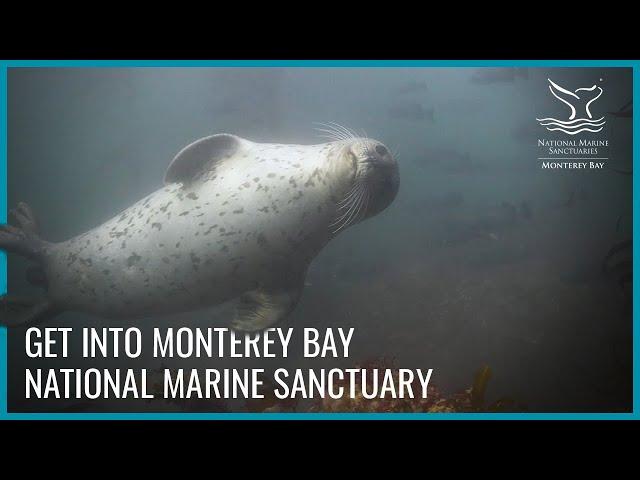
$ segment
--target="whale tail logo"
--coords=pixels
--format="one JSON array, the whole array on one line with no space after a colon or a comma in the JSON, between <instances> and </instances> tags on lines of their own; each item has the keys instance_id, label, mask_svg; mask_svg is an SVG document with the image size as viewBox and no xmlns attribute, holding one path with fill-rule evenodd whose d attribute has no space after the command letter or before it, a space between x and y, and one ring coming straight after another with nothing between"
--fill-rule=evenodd
<instances>
[{"instance_id":1,"label":"whale tail logo","mask_svg":"<svg viewBox=\"0 0 640 480\"><path fill-rule=\"evenodd\" d=\"M562 120L549 117L547 118L536 118L540 125L544 126L550 131L560 131L567 134L572 135L585 131L592 132L598 132L602 130L605 123L604 116L594 119L590 109L592 103L602 95L603 89L594 84L592 87L584 87L571 91L560 86L548 78L549 86L549 90L554 97L569 107L570 113L568 120Z\"/></svg>"}]
</instances>

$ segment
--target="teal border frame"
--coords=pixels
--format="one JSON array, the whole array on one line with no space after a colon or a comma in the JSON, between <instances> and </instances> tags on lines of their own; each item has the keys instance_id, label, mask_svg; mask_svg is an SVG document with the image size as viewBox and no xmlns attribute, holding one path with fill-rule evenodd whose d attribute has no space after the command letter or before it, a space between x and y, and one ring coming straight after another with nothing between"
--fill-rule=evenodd
<instances>
[{"instance_id":1,"label":"teal border frame","mask_svg":"<svg viewBox=\"0 0 640 480\"><path fill-rule=\"evenodd\" d=\"M18 60L0 61L0 221L6 224L7 216L7 69L15 67L99 68L118 67L227 67L231 68L254 67L355 68L486 67L509 67L513 66L532 67L633 67L633 109L637 111L640 95L640 60L634 60L234 60ZM640 420L640 355L637 349L640 332L638 320L638 302L640 285L634 281L633 288L633 411L629 413L83 413L8 413L7 408L7 329L0 326L0 420ZM640 155L640 124L633 119L633 170L637 172ZM637 191L638 183L634 172L633 179L633 231L635 232L640 217ZM7 292L6 254L0 250L0 295ZM633 265L635 271L636 255L640 242L635 235L633 241Z\"/></svg>"}]
</instances>

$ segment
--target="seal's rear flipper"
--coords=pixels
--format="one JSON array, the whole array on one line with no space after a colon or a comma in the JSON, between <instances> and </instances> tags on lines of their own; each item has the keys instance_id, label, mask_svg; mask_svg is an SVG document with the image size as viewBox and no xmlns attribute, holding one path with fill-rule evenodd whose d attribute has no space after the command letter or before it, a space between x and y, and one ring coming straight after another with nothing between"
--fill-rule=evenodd
<instances>
[{"instance_id":1,"label":"seal's rear flipper","mask_svg":"<svg viewBox=\"0 0 640 480\"><path fill-rule=\"evenodd\" d=\"M39 224L33 211L29 205L23 202L19 202L16 208L9 211L9 215L15 222L20 229L28 235L33 236L39 236Z\"/></svg>"},{"instance_id":2,"label":"seal's rear flipper","mask_svg":"<svg viewBox=\"0 0 640 480\"><path fill-rule=\"evenodd\" d=\"M22 297L11 295L5 295L0 297L0 325L10 327L25 325L32 326L40 323L57 315L61 311L56 308L46 299L29 297Z\"/></svg>"},{"instance_id":3,"label":"seal's rear flipper","mask_svg":"<svg viewBox=\"0 0 640 480\"><path fill-rule=\"evenodd\" d=\"M41 239L39 235L39 225L34 213L30 206L24 202L20 202L15 209L9 210L9 215L12 221L13 225L0 225L0 248L12 253L16 253L40 264L36 266L30 266L27 271L27 278L30 283L36 286L47 288L47 280L45 272L42 266L43 260L46 254L49 243Z\"/></svg>"},{"instance_id":4,"label":"seal's rear flipper","mask_svg":"<svg viewBox=\"0 0 640 480\"><path fill-rule=\"evenodd\" d=\"M265 329L275 324L287 316L293 309L296 305L301 295L304 283L293 288L283 289L268 289L260 288L246 293L241 296L240 301L236 309L235 317L230 326L235 330L247 332L252 332Z\"/></svg>"},{"instance_id":5,"label":"seal's rear flipper","mask_svg":"<svg viewBox=\"0 0 640 480\"><path fill-rule=\"evenodd\" d=\"M37 220L31 208L25 202L20 202L15 209L10 210L9 214L14 225L0 225L0 248L18 254L35 261L40 261L46 247L47 243L39 237L39 228Z\"/></svg>"},{"instance_id":6,"label":"seal's rear flipper","mask_svg":"<svg viewBox=\"0 0 640 480\"><path fill-rule=\"evenodd\" d=\"M22 229L9 225L0 225L0 248L12 253L16 253L29 259L39 261L41 257L43 242L37 237L26 234Z\"/></svg>"}]
</instances>

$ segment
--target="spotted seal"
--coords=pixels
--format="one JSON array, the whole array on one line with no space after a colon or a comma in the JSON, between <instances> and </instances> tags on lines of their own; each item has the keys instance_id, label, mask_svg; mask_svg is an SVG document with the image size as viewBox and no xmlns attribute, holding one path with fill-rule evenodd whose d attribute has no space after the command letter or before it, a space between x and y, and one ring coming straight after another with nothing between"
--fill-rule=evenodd
<instances>
[{"instance_id":1,"label":"spotted seal","mask_svg":"<svg viewBox=\"0 0 640 480\"><path fill-rule=\"evenodd\" d=\"M334 127L330 142L314 145L256 143L231 134L217 134L200 139L182 149L171 162L165 175L164 186L99 226L65 242L51 243L40 238L34 213L25 203L11 211L14 225L0 226L0 248L25 256L37 264L26 272L31 283L44 287L46 295L35 298L2 297L2 323L6 325L34 324L65 310L86 312L113 319L136 318L201 309L239 298L231 327L244 331L255 331L271 326L289 314L300 298L307 269L312 260L330 240L346 228L380 212L393 202L399 187L398 165L392 153L379 141L356 136L342 127Z\"/></svg>"}]
</instances>

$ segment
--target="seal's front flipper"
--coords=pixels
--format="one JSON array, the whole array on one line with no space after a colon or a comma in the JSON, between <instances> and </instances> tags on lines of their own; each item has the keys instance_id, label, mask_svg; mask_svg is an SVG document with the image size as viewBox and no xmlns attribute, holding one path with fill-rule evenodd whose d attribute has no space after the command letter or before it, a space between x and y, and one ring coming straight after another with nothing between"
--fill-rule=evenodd
<instances>
[{"instance_id":1,"label":"seal's front flipper","mask_svg":"<svg viewBox=\"0 0 640 480\"><path fill-rule=\"evenodd\" d=\"M10 327L25 325L32 326L40 323L57 315L60 311L54 307L47 299L28 297L23 297L11 295L5 295L0 297L0 325Z\"/></svg>"},{"instance_id":2,"label":"seal's front flipper","mask_svg":"<svg viewBox=\"0 0 640 480\"><path fill-rule=\"evenodd\" d=\"M302 281L299 286L284 288L270 289L260 288L243 294L236 309L235 317L230 326L235 330L247 332L252 332L265 329L275 324L287 316L295 307L301 295L304 284Z\"/></svg>"},{"instance_id":3,"label":"seal's front flipper","mask_svg":"<svg viewBox=\"0 0 640 480\"><path fill-rule=\"evenodd\" d=\"M220 162L233 156L247 141L240 138L234 135L226 134L218 134L206 137L196 141L182 149L175 157L170 164L165 174L164 184L176 183L180 182L187 185L203 175L206 172L216 167Z\"/></svg>"}]
</instances>

